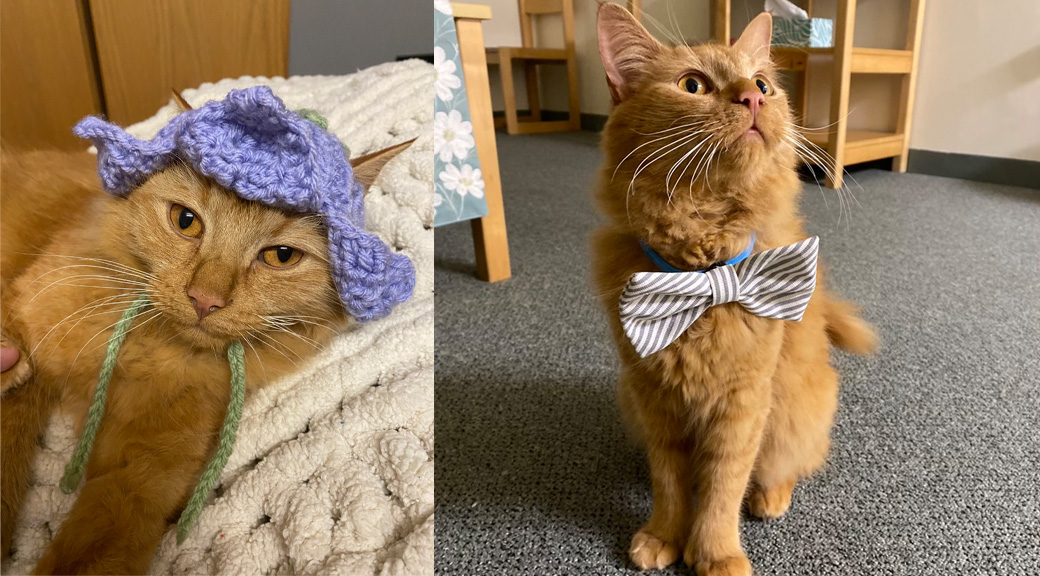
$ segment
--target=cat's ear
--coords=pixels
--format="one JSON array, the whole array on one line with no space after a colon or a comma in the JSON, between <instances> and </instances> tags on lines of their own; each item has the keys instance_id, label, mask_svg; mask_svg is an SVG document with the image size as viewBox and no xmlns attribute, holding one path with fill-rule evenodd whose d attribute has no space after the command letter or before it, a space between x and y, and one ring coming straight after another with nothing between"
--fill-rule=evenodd
<instances>
[{"instance_id":1,"label":"cat's ear","mask_svg":"<svg viewBox=\"0 0 1040 576\"><path fill-rule=\"evenodd\" d=\"M359 182L364 186L366 194L380 172L384 166L401 152L408 148L416 139L412 139L403 143L399 144L365 155L352 159L350 162L352 166L355 180Z\"/></svg>"},{"instance_id":2,"label":"cat's ear","mask_svg":"<svg viewBox=\"0 0 1040 576\"><path fill-rule=\"evenodd\" d=\"M626 9L616 4L605 2L598 8L597 30L599 49L613 101L617 104L631 94L632 85L643 73L648 63L660 53L662 46Z\"/></svg>"},{"instance_id":3,"label":"cat's ear","mask_svg":"<svg viewBox=\"0 0 1040 576\"><path fill-rule=\"evenodd\" d=\"M764 12L754 18L745 29L738 40L734 43L733 48L746 54L754 60L769 60L772 26L772 17L770 13Z\"/></svg>"},{"instance_id":4,"label":"cat's ear","mask_svg":"<svg viewBox=\"0 0 1040 576\"><path fill-rule=\"evenodd\" d=\"M174 102L176 103L181 112L185 112L193 109L177 90L171 89L172 94Z\"/></svg>"}]
</instances>

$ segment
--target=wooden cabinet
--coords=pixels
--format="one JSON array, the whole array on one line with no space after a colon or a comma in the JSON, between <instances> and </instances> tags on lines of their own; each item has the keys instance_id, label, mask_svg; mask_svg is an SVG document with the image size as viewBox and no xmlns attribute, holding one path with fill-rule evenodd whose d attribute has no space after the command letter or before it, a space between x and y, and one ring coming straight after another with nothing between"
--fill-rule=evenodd
<instances>
[{"instance_id":1,"label":"wooden cabinet","mask_svg":"<svg viewBox=\"0 0 1040 576\"><path fill-rule=\"evenodd\" d=\"M71 128L83 116L103 112L100 88L87 24L85 4L79 0L0 0L0 139L4 144L27 148L57 147L65 149L85 147L84 141L73 134Z\"/></svg>"},{"instance_id":2,"label":"wooden cabinet","mask_svg":"<svg viewBox=\"0 0 1040 576\"><path fill-rule=\"evenodd\" d=\"M2 90L0 129L5 146L81 148L86 144L71 133L72 126L86 114L99 113L124 126L148 118L170 99L170 92L229 77L287 75L288 61L290 0L46 0L2 0L0 19L0 86Z\"/></svg>"}]
</instances>

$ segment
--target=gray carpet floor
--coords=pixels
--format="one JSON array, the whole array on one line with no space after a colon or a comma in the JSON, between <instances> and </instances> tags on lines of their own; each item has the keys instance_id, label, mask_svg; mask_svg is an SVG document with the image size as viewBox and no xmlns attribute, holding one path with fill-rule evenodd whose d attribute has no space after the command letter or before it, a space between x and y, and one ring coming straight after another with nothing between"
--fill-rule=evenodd
<instances>
[{"instance_id":1,"label":"gray carpet floor","mask_svg":"<svg viewBox=\"0 0 1040 576\"><path fill-rule=\"evenodd\" d=\"M1040 191L875 170L855 172L857 200L851 219L841 216L834 192L807 185L803 205L811 233L820 234L833 288L865 306L865 317L876 324L883 338L883 352L869 359L835 353L843 384L831 456L824 470L798 486L788 515L768 523L745 519L742 539L758 575L954 575L1040 575ZM589 195L599 157L595 133L498 137L514 278L501 284L485 284L473 277L473 250L468 223L436 230L436 562L438 574L634 574L626 555L629 539L650 513L648 470L641 452L627 438L614 403L616 363L604 319L588 285L588 235L599 219ZM667 574L688 573L676 565Z\"/></svg>"}]
</instances>

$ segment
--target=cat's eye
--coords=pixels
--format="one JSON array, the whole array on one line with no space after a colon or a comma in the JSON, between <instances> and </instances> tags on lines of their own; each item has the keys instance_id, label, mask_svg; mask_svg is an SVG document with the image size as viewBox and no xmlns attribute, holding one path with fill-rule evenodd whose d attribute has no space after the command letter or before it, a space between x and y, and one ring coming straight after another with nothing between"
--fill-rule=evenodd
<instances>
[{"instance_id":1,"label":"cat's eye","mask_svg":"<svg viewBox=\"0 0 1040 576\"><path fill-rule=\"evenodd\" d=\"M767 95L771 92L770 87L763 79L759 78L755 80L757 86L763 95Z\"/></svg>"},{"instance_id":2,"label":"cat's eye","mask_svg":"<svg viewBox=\"0 0 1040 576\"><path fill-rule=\"evenodd\" d=\"M187 237L192 238L199 236L203 230L203 225L201 219L190 209L182 205L176 204L172 204L170 211L170 220L175 229L181 234Z\"/></svg>"},{"instance_id":3,"label":"cat's eye","mask_svg":"<svg viewBox=\"0 0 1040 576\"><path fill-rule=\"evenodd\" d=\"M285 268L295 264L303 257L303 252L292 247L286 246L272 246L261 251L259 259L266 264L272 267L279 268Z\"/></svg>"},{"instance_id":4,"label":"cat's eye","mask_svg":"<svg viewBox=\"0 0 1040 576\"><path fill-rule=\"evenodd\" d=\"M679 88L693 94L701 95L707 93L709 90L707 81L700 74L686 74L678 82Z\"/></svg>"}]
</instances>

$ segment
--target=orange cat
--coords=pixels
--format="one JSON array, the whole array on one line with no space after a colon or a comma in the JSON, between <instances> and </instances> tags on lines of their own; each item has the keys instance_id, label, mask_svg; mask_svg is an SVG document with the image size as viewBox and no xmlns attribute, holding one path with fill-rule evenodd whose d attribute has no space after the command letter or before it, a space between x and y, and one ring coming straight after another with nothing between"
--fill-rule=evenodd
<instances>
[{"instance_id":1,"label":"orange cat","mask_svg":"<svg viewBox=\"0 0 1040 576\"><path fill-rule=\"evenodd\" d=\"M152 176L123 199L104 194L98 180L97 159L87 153L4 153L2 161L2 310L4 341L20 347L19 365L3 374L2 423L2 550L7 555L42 427L59 403L82 430L113 325L141 290L148 293L152 303L134 320L110 386L106 409L78 499L36 569L37 574L142 574L148 569L158 542L171 521L176 521L216 445L218 433L228 406L230 370L224 351L233 339L246 343L246 394L290 372L350 324L329 272L327 235L318 216L286 212L244 200L180 162ZM409 143L354 160L354 178L368 188L381 167Z\"/></svg>"},{"instance_id":2,"label":"orange cat","mask_svg":"<svg viewBox=\"0 0 1040 576\"><path fill-rule=\"evenodd\" d=\"M802 186L796 173L795 133L786 98L769 60L771 17L766 13L754 19L734 46L664 47L621 7L607 2L599 7L598 32L601 55L616 106L605 128L601 147L606 158L596 196L609 221L593 239L594 279L612 327L622 362L618 401L627 420L645 446L652 476L653 512L648 522L632 539L629 556L640 569L662 568L682 557L700 575L750 575L752 569L740 543L739 520L743 501L753 516L772 519L787 512L795 483L820 467L826 458L839 381L828 361L831 343L864 354L876 348L876 336L850 305L833 298L820 279L800 323L757 317L735 302L711 307L670 345L641 359L626 335L619 318L619 300L633 273L659 271L641 242L677 269L695 271L735 258L752 243L755 253L807 239L796 207Z\"/></svg>"}]
</instances>

